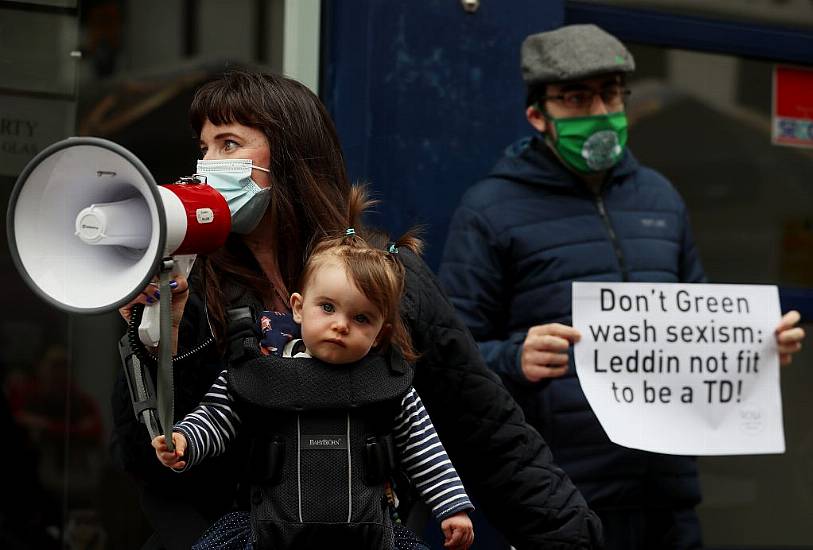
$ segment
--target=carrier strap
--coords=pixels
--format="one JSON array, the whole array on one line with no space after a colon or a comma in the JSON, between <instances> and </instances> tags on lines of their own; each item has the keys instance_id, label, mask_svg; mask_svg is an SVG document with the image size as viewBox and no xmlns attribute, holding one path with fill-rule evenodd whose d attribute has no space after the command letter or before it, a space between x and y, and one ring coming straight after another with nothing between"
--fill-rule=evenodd
<instances>
[{"instance_id":1,"label":"carrier strap","mask_svg":"<svg viewBox=\"0 0 813 550\"><path fill-rule=\"evenodd\" d=\"M263 308L262 302L249 290L243 286L232 283L226 283L223 290L229 306L226 311L226 317L227 325L226 330L228 342L227 353L227 359L230 367L236 366L249 359L259 356L259 337L256 325L256 316Z\"/></svg>"},{"instance_id":2,"label":"carrier strap","mask_svg":"<svg viewBox=\"0 0 813 550\"><path fill-rule=\"evenodd\" d=\"M229 371L230 386L237 396L251 404L274 410L295 412L325 409L349 410L400 398L408 392L413 380L413 370L397 351L391 348L387 353L372 353L356 362L338 367L313 358L286 358L274 356L263 356L258 352L256 357Z\"/></svg>"}]
</instances>

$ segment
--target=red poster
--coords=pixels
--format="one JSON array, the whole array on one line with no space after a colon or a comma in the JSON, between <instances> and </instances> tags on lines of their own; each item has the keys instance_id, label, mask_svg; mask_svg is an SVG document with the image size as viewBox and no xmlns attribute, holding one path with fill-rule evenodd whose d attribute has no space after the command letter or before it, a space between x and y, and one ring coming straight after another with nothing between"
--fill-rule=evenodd
<instances>
[{"instance_id":1,"label":"red poster","mask_svg":"<svg viewBox=\"0 0 813 550\"><path fill-rule=\"evenodd\" d=\"M774 144L808 147L813 147L813 69L784 66L775 66L773 76L773 91L772 140Z\"/></svg>"}]
</instances>

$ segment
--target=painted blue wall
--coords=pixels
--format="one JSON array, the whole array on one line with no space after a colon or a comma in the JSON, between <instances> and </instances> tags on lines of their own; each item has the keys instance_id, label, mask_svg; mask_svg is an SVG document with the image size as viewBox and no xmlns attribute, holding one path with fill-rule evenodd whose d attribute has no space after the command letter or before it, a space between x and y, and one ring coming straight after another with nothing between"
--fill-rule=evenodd
<instances>
[{"instance_id":1,"label":"painted blue wall","mask_svg":"<svg viewBox=\"0 0 813 550\"><path fill-rule=\"evenodd\" d=\"M384 201L370 221L396 234L416 223L426 224L427 262L437 268L452 211L464 190L487 173L506 145L531 131L524 117L524 92L519 66L519 48L526 35L561 26L564 20L564 1L554 0L483 1L475 14L465 13L459 0L346 0L325 3L323 30L325 76L321 91L338 127L351 178L370 182L376 195Z\"/></svg>"}]
</instances>

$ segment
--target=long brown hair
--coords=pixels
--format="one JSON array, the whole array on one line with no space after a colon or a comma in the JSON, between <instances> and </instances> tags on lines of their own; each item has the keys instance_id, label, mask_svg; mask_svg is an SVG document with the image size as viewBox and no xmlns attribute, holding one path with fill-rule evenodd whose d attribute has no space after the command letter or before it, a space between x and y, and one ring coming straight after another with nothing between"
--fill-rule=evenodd
<instances>
[{"instance_id":1,"label":"long brown hair","mask_svg":"<svg viewBox=\"0 0 813 550\"><path fill-rule=\"evenodd\" d=\"M267 138L271 153L269 210L261 223L272 224L276 242L268 245L274 247L282 280L289 290L300 280L306 249L314 239L341 229L346 223L347 201L350 189L337 133L328 112L316 95L299 82L279 75L232 69L197 89L190 108L190 122L198 136L207 120L215 125L235 123L261 130ZM228 304L224 291L224 281L228 279L255 292L259 297L272 293L272 284L263 273L252 254L238 235L231 235L224 247L201 260L207 304L214 331L220 343L225 332L225 310Z\"/></svg>"},{"instance_id":2,"label":"long brown hair","mask_svg":"<svg viewBox=\"0 0 813 550\"><path fill-rule=\"evenodd\" d=\"M307 259L298 288L303 289L316 270L329 261L338 261L345 270L348 277L382 315L385 326L389 325L389 330L384 330L378 344L380 350L391 345L398 349L407 361L413 362L419 357L413 347L410 334L400 315L400 306L405 284L405 269L398 256L401 250L409 250L419 255L423 246L414 228L383 248L371 245L361 234L361 217L366 210L377 202L370 200L364 186L353 186L350 193L346 228L341 233L326 237L316 242Z\"/></svg>"}]
</instances>

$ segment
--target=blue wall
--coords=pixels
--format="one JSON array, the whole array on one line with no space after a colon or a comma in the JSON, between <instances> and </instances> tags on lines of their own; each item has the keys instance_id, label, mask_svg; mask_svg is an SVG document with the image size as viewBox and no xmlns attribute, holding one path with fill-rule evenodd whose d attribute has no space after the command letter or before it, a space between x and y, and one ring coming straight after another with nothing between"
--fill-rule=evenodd
<instances>
[{"instance_id":1,"label":"blue wall","mask_svg":"<svg viewBox=\"0 0 813 550\"><path fill-rule=\"evenodd\" d=\"M326 3L323 26L325 46L323 96L338 126L351 178L370 182L375 193L384 202L369 221L396 234L416 223L426 224L427 262L437 268L451 213L465 189L487 173L501 152L511 142L531 131L524 117L524 93L519 66L519 49L524 36L563 25L565 2L557 0L536 1L528 0L494 1L484 0L476 14L466 14L458 0L345 0Z\"/></svg>"}]
</instances>

